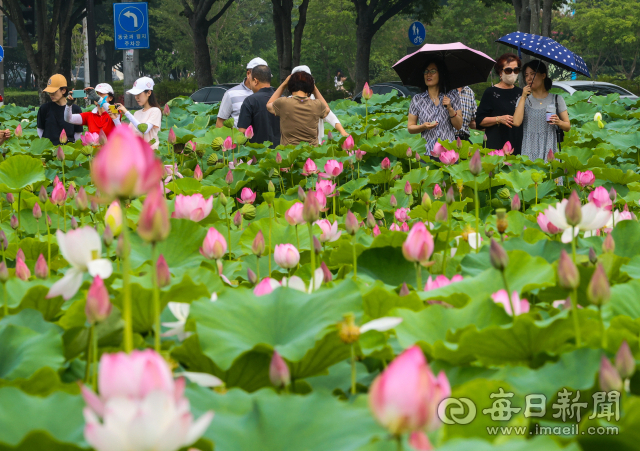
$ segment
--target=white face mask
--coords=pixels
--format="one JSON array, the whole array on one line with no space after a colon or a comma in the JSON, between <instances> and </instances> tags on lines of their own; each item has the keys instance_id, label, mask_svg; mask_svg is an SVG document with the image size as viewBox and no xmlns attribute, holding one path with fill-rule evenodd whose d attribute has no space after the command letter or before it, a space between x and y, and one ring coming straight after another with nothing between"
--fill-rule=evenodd
<instances>
[{"instance_id":1,"label":"white face mask","mask_svg":"<svg viewBox=\"0 0 640 451\"><path fill-rule=\"evenodd\" d=\"M509 85L513 85L516 83L518 76L518 75L514 73L510 74L504 74L504 72L502 76L502 80L505 84Z\"/></svg>"}]
</instances>

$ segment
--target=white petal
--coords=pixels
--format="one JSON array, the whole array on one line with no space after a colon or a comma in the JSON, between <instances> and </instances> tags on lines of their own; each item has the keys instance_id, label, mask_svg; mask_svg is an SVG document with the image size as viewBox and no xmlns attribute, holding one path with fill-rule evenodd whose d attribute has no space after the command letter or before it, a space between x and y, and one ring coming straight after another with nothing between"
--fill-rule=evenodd
<instances>
[{"instance_id":1,"label":"white petal","mask_svg":"<svg viewBox=\"0 0 640 451\"><path fill-rule=\"evenodd\" d=\"M480 234L478 233L469 233L468 236L468 241L471 248L475 250L476 249L482 244L482 238Z\"/></svg>"},{"instance_id":2,"label":"white petal","mask_svg":"<svg viewBox=\"0 0 640 451\"><path fill-rule=\"evenodd\" d=\"M204 434L212 420L214 416L214 411L209 411L204 414L194 423L192 425L187 436L187 438L184 444L186 446L193 443L197 440Z\"/></svg>"},{"instance_id":3,"label":"white petal","mask_svg":"<svg viewBox=\"0 0 640 451\"><path fill-rule=\"evenodd\" d=\"M323 268L317 268L315 271L315 276L313 282L313 287L312 285L312 281L310 281L309 289L308 292L310 293L317 290L321 287L322 284L324 279L324 275L322 269Z\"/></svg>"},{"instance_id":4,"label":"white petal","mask_svg":"<svg viewBox=\"0 0 640 451\"><path fill-rule=\"evenodd\" d=\"M174 374L175 377L183 376L187 378L188 380L197 384L204 387L215 387L219 386L224 385L224 382L215 376L207 373L197 372L191 372L186 371Z\"/></svg>"},{"instance_id":5,"label":"white petal","mask_svg":"<svg viewBox=\"0 0 640 451\"><path fill-rule=\"evenodd\" d=\"M360 332L364 333L370 330L375 330L383 332L391 329L395 327L401 323L404 319L397 317L383 317L368 322L360 327Z\"/></svg>"},{"instance_id":6,"label":"white petal","mask_svg":"<svg viewBox=\"0 0 640 451\"><path fill-rule=\"evenodd\" d=\"M306 292L306 286L304 282L300 277L296 276L293 276L289 278L283 278L282 283L282 285L299 291Z\"/></svg>"},{"instance_id":7,"label":"white petal","mask_svg":"<svg viewBox=\"0 0 640 451\"><path fill-rule=\"evenodd\" d=\"M178 321L185 322L189 316L190 308L190 304L181 302L168 302L168 306L171 312Z\"/></svg>"},{"instance_id":8,"label":"white petal","mask_svg":"<svg viewBox=\"0 0 640 451\"><path fill-rule=\"evenodd\" d=\"M568 222L567 224L565 214L566 204L569 202L565 199L554 207L547 208L544 213L548 220L555 226L563 230L569 227Z\"/></svg>"},{"instance_id":9,"label":"white petal","mask_svg":"<svg viewBox=\"0 0 640 451\"><path fill-rule=\"evenodd\" d=\"M561 237L561 241L564 243L570 243L579 233L579 228L575 226L575 233L572 233L574 228L569 228L565 229Z\"/></svg>"},{"instance_id":10,"label":"white petal","mask_svg":"<svg viewBox=\"0 0 640 451\"><path fill-rule=\"evenodd\" d=\"M211 302L216 302L218 299L217 292L214 292L212 293L210 298Z\"/></svg>"},{"instance_id":11,"label":"white petal","mask_svg":"<svg viewBox=\"0 0 640 451\"><path fill-rule=\"evenodd\" d=\"M81 286L83 279L83 272L73 266L67 272L64 277L52 285L46 297L47 298L53 298L61 295L66 301L75 295Z\"/></svg>"},{"instance_id":12,"label":"white petal","mask_svg":"<svg viewBox=\"0 0 640 451\"><path fill-rule=\"evenodd\" d=\"M97 259L95 260L90 260L87 264L87 269L90 275L94 277L99 275L102 279L106 279L110 277L113 271L112 261L107 259Z\"/></svg>"}]
</instances>

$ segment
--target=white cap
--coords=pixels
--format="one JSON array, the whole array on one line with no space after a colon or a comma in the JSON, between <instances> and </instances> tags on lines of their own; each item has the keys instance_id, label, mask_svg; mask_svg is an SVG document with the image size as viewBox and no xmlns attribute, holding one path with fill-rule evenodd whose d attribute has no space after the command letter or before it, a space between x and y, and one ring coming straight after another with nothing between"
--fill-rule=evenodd
<instances>
[{"instance_id":1,"label":"white cap","mask_svg":"<svg viewBox=\"0 0 640 451\"><path fill-rule=\"evenodd\" d=\"M311 75L311 72L309 67L305 65L300 65L302 66L297 66L293 68L291 73L301 72L305 72Z\"/></svg>"},{"instance_id":2,"label":"white cap","mask_svg":"<svg viewBox=\"0 0 640 451\"><path fill-rule=\"evenodd\" d=\"M153 90L154 82L151 78L147 77L141 77L135 81L131 89L127 91L128 94L137 95L147 90Z\"/></svg>"},{"instance_id":3,"label":"white cap","mask_svg":"<svg viewBox=\"0 0 640 451\"><path fill-rule=\"evenodd\" d=\"M114 94L114 91L110 84L106 83L100 83L95 87L95 91L98 92L105 94Z\"/></svg>"},{"instance_id":4,"label":"white cap","mask_svg":"<svg viewBox=\"0 0 640 451\"><path fill-rule=\"evenodd\" d=\"M252 69L257 66L262 65L268 66L267 62L263 59L258 57L256 58L255 58L250 61L249 62L246 67L248 69Z\"/></svg>"}]
</instances>

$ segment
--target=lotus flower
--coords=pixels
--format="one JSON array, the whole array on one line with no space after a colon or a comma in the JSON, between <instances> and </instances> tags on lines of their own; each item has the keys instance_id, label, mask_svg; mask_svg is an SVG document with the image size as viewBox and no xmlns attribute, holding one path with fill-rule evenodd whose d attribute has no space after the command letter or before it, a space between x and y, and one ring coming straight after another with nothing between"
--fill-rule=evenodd
<instances>
[{"instance_id":1,"label":"lotus flower","mask_svg":"<svg viewBox=\"0 0 640 451\"><path fill-rule=\"evenodd\" d=\"M246 187L244 187L241 192L241 198L237 198L238 202L242 204L253 204L255 201L256 197L256 193L253 192L250 188Z\"/></svg>"},{"instance_id":2,"label":"lotus flower","mask_svg":"<svg viewBox=\"0 0 640 451\"><path fill-rule=\"evenodd\" d=\"M231 136L228 136L224 141L221 147L222 151L227 151L232 150L236 148L236 145L234 144Z\"/></svg>"},{"instance_id":3,"label":"lotus flower","mask_svg":"<svg viewBox=\"0 0 640 451\"><path fill-rule=\"evenodd\" d=\"M599 208L607 209L608 210L612 210L612 202L609 191L607 191L605 187L599 186L594 189L588 196L588 201L593 203Z\"/></svg>"},{"instance_id":4,"label":"lotus flower","mask_svg":"<svg viewBox=\"0 0 640 451\"><path fill-rule=\"evenodd\" d=\"M405 232L405 233L410 231L408 224L405 222L403 222L400 227L400 231Z\"/></svg>"},{"instance_id":5,"label":"lotus flower","mask_svg":"<svg viewBox=\"0 0 640 451\"><path fill-rule=\"evenodd\" d=\"M439 157L441 162L446 165L450 165L454 164L458 161L459 157L459 154L454 150L449 150L451 151L442 152Z\"/></svg>"},{"instance_id":6,"label":"lotus flower","mask_svg":"<svg viewBox=\"0 0 640 451\"><path fill-rule=\"evenodd\" d=\"M330 197L334 196L336 188L336 184L332 182L329 180L321 180L317 182L316 186L316 190L318 191L322 191L323 193L326 197Z\"/></svg>"},{"instance_id":7,"label":"lotus flower","mask_svg":"<svg viewBox=\"0 0 640 451\"><path fill-rule=\"evenodd\" d=\"M512 307L506 290L503 289L491 295L494 302L498 304L502 304L506 312L510 316L514 316L514 312L512 311ZM529 302L525 299L520 299L519 295L517 291L513 291L511 298L515 311L515 316L517 316L528 312L530 308Z\"/></svg>"},{"instance_id":8,"label":"lotus flower","mask_svg":"<svg viewBox=\"0 0 640 451\"><path fill-rule=\"evenodd\" d=\"M353 156L354 154L357 161L362 161L362 160L365 154L366 156L366 151L358 150L354 151L356 152L352 152Z\"/></svg>"},{"instance_id":9,"label":"lotus flower","mask_svg":"<svg viewBox=\"0 0 640 451\"><path fill-rule=\"evenodd\" d=\"M369 405L377 421L395 435L426 429L435 430L440 423L437 413L438 406L442 400L450 396L451 392L450 385L445 374L441 371L436 378L428 365L420 348L414 345L395 358L382 373L373 382L369 391Z\"/></svg>"},{"instance_id":10,"label":"lotus flower","mask_svg":"<svg viewBox=\"0 0 640 451\"><path fill-rule=\"evenodd\" d=\"M58 182L54 187L51 196L50 200L54 205L61 206L65 203L66 199L66 193L65 188L62 182Z\"/></svg>"},{"instance_id":11,"label":"lotus flower","mask_svg":"<svg viewBox=\"0 0 640 451\"><path fill-rule=\"evenodd\" d=\"M303 203L297 202L290 207L285 214L285 218L287 222L291 225L297 225L305 223L302 213L304 205Z\"/></svg>"},{"instance_id":12,"label":"lotus flower","mask_svg":"<svg viewBox=\"0 0 640 451\"><path fill-rule=\"evenodd\" d=\"M343 171L343 163L336 160L328 160L325 164L324 169L327 176L332 177L336 177L340 175ZM347 138L348 139L351 137Z\"/></svg>"},{"instance_id":13,"label":"lotus flower","mask_svg":"<svg viewBox=\"0 0 640 451\"><path fill-rule=\"evenodd\" d=\"M227 242L223 235L219 232L214 227L210 227L201 247L200 252L205 258L219 260L227 253Z\"/></svg>"},{"instance_id":14,"label":"lotus flower","mask_svg":"<svg viewBox=\"0 0 640 451\"><path fill-rule=\"evenodd\" d=\"M281 268L285 269L289 269L295 267L299 263L300 257L299 252L296 247L291 244L277 244L274 249L274 260Z\"/></svg>"},{"instance_id":15,"label":"lotus flower","mask_svg":"<svg viewBox=\"0 0 640 451\"><path fill-rule=\"evenodd\" d=\"M258 296L262 296L271 293L275 289L281 286L277 280L268 277L266 277L258 283L254 289L254 295Z\"/></svg>"},{"instance_id":16,"label":"lotus flower","mask_svg":"<svg viewBox=\"0 0 640 451\"><path fill-rule=\"evenodd\" d=\"M412 262L425 263L427 262L433 252L434 244L433 238L423 222L416 222L407 237L403 245L402 249L405 259Z\"/></svg>"},{"instance_id":17,"label":"lotus flower","mask_svg":"<svg viewBox=\"0 0 640 451\"><path fill-rule=\"evenodd\" d=\"M177 164L173 165L164 165L164 170L163 172L166 177L163 182L163 185L167 185L169 183L173 180L179 178L184 178L182 174L178 171ZM165 188L165 193L169 193L172 191L168 188Z\"/></svg>"},{"instance_id":18,"label":"lotus flower","mask_svg":"<svg viewBox=\"0 0 640 451\"><path fill-rule=\"evenodd\" d=\"M441 198L443 195L442 189L441 189L440 185L436 184L434 187L433 194L434 194L434 198L437 199Z\"/></svg>"},{"instance_id":19,"label":"lotus flower","mask_svg":"<svg viewBox=\"0 0 640 451\"><path fill-rule=\"evenodd\" d=\"M200 192L189 196L180 194L175 197L175 210L172 214L172 218L189 219L195 222L198 222L210 215L213 205L213 196L206 200L204 198Z\"/></svg>"},{"instance_id":20,"label":"lotus flower","mask_svg":"<svg viewBox=\"0 0 640 451\"><path fill-rule=\"evenodd\" d=\"M366 99L364 100L368 100L372 97L373 93L372 89L369 87L368 82L365 82L362 93L362 98Z\"/></svg>"},{"instance_id":21,"label":"lotus flower","mask_svg":"<svg viewBox=\"0 0 640 451\"><path fill-rule=\"evenodd\" d=\"M322 219L315 222L322 230L322 234L318 237L321 243L328 242L333 242L340 238L342 232L338 230L338 222L334 221L333 225L328 219Z\"/></svg>"},{"instance_id":22,"label":"lotus flower","mask_svg":"<svg viewBox=\"0 0 640 451\"><path fill-rule=\"evenodd\" d=\"M56 233L59 249L65 260L71 264L71 268L67 270L64 277L52 285L46 297L51 298L61 295L66 301L74 296L81 286L84 272L88 272L92 277L100 276L103 280L109 278L112 273L112 264L111 260L100 258L102 243L100 236L94 228L86 226L64 233L60 229Z\"/></svg>"},{"instance_id":23,"label":"lotus flower","mask_svg":"<svg viewBox=\"0 0 640 451\"><path fill-rule=\"evenodd\" d=\"M396 210L394 214L397 221L401 222L405 222L409 220L410 219L408 214L410 210L409 208L400 208Z\"/></svg>"},{"instance_id":24,"label":"lotus flower","mask_svg":"<svg viewBox=\"0 0 640 451\"><path fill-rule=\"evenodd\" d=\"M142 138L138 136L127 126L118 126L111 134L108 143L102 147L96 156L91 166L91 177L101 194L110 199L117 197L122 198L137 197L147 193L160 182L163 172L161 160L157 159L153 150Z\"/></svg>"},{"instance_id":25,"label":"lotus flower","mask_svg":"<svg viewBox=\"0 0 640 451\"><path fill-rule=\"evenodd\" d=\"M597 207L594 203L590 202L581 207L581 220L575 227L575 235L572 234L572 227L568 224L565 212L568 203L568 199L564 199L554 207L551 206L546 209L544 213L549 222L559 229L564 231L561 238L563 243L568 243L572 241L574 237L578 234L580 230L587 231L599 229L605 226L611 217L611 212Z\"/></svg>"},{"instance_id":26,"label":"lotus flower","mask_svg":"<svg viewBox=\"0 0 640 451\"><path fill-rule=\"evenodd\" d=\"M431 152L431 155L437 158L439 158L442 153L447 151L447 149L438 142L436 142Z\"/></svg>"},{"instance_id":27,"label":"lotus flower","mask_svg":"<svg viewBox=\"0 0 640 451\"><path fill-rule=\"evenodd\" d=\"M185 332L185 327L190 311L190 304L179 302L169 302L168 305L170 311L177 320L173 322L162 323L163 326L171 329L162 334L163 337L176 336L181 341L182 341L192 335L192 332Z\"/></svg>"},{"instance_id":28,"label":"lotus flower","mask_svg":"<svg viewBox=\"0 0 640 451\"><path fill-rule=\"evenodd\" d=\"M87 300L85 308L85 312L88 322L92 324L103 321L109 317L112 309L112 305L110 302L109 295L103 281L100 276L96 276L91 285L87 294Z\"/></svg>"},{"instance_id":29,"label":"lotus flower","mask_svg":"<svg viewBox=\"0 0 640 451\"><path fill-rule=\"evenodd\" d=\"M577 173L575 177L574 176L574 181L580 186L583 188L592 185L595 181L595 176L592 171L587 170L583 172L579 171Z\"/></svg>"},{"instance_id":30,"label":"lotus flower","mask_svg":"<svg viewBox=\"0 0 640 451\"><path fill-rule=\"evenodd\" d=\"M170 224L167 203L160 189L159 188L150 192L145 199L139 217L137 232L144 241L151 242L157 242L162 241L167 238L170 232L171 225Z\"/></svg>"},{"instance_id":31,"label":"lotus flower","mask_svg":"<svg viewBox=\"0 0 640 451\"><path fill-rule=\"evenodd\" d=\"M326 208L326 203L327 203L325 194L321 191L311 191L308 193L313 193L318 201L319 211L324 212L328 210L327 206Z\"/></svg>"},{"instance_id":32,"label":"lotus flower","mask_svg":"<svg viewBox=\"0 0 640 451\"><path fill-rule=\"evenodd\" d=\"M355 145L353 137L350 135L343 141L342 145L342 149L345 151L350 151L353 149Z\"/></svg>"},{"instance_id":33,"label":"lotus flower","mask_svg":"<svg viewBox=\"0 0 640 451\"><path fill-rule=\"evenodd\" d=\"M430 275L425 286L423 291L428 291L433 290L444 287L453 283L458 282L463 280L463 277L460 275L455 275L450 279L443 275L438 275L433 281Z\"/></svg>"},{"instance_id":34,"label":"lotus flower","mask_svg":"<svg viewBox=\"0 0 640 451\"><path fill-rule=\"evenodd\" d=\"M502 149L503 152L506 157L506 155L510 155L512 154L514 150L510 141L507 141L504 145Z\"/></svg>"},{"instance_id":35,"label":"lotus flower","mask_svg":"<svg viewBox=\"0 0 640 451\"><path fill-rule=\"evenodd\" d=\"M539 213L537 218L537 222L541 229L546 233L552 234L556 234L562 231L562 230L553 225L548 219L544 213Z\"/></svg>"},{"instance_id":36,"label":"lotus flower","mask_svg":"<svg viewBox=\"0 0 640 451\"><path fill-rule=\"evenodd\" d=\"M505 156L504 150L500 149L501 150L494 150L488 153L488 156Z\"/></svg>"},{"instance_id":37,"label":"lotus flower","mask_svg":"<svg viewBox=\"0 0 640 451\"><path fill-rule=\"evenodd\" d=\"M308 158L304 164L303 169L302 175L307 176L314 174L317 174L319 171L314 161L309 158Z\"/></svg>"},{"instance_id":38,"label":"lotus flower","mask_svg":"<svg viewBox=\"0 0 640 451\"><path fill-rule=\"evenodd\" d=\"M246 138L250 140L251 139L253 138L254 134L253 126L251 125L246 129L244 134Z\"/></svg>"},{"instance_id":39,"label":"lotus flower","mask_svg":"<svg viewBox=\"0 0 640 451\"><path fill-rule=\"evenodd\" d=\"M399 225L395 223L393 223L389 228L390 231L401 231Z\"/></svg>"},{"instance_id":40,"label":"lotus flower","mask_svg":"<svg viewBox=\"0 0 640 451\"><path fill-rule=\"evenodd\" d=\"M16 260L15 273L16 277L24 281L26 281L31 277L31 273L29 269L24 260L24 256L23 258L17 257Z\"/></svg>"}]
</instances>

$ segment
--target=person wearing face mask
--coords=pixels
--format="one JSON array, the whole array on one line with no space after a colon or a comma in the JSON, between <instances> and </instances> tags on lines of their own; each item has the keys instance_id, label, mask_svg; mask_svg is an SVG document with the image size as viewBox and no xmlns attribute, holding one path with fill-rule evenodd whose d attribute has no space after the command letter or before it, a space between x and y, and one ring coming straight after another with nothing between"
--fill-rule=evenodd
<instances>
[{"instance_id":1,"label":"person wearing face mask","mask_svg":"<svg viewBox=\"0 0 640 451\"><path fill-rule=\"evenodd\" d=\"M499 58L494 66L494 71L500 78L500 83L488 88L483 95L476 114L476 122L479 128L484 128L487 138L486 147L492 149L501 149L506 143L510 142L515 154L520 154L522 146L522 130L513 124L513 117L518 99L522 94L522 89L515 86L521 66L521 60L514 53L506 53Z\"/></svg>"},{"instance_id":2,"label":"person wearing face mask","mask_svg":"<svg viewBox=\"0 0 640 451\"><path fill-rule=\"evenodd\" d=\"M524 77L526 85L523 89L523 93L516 106L513 121L514 126L518 127L522 126L524 136L522 154L528 156L532 162L539 158L547 162L547 157L550 150L554 153L558 151L558 133L568 132L571 126L566 104L563 97L549 92L552 86L552 81L548 74L546 65L538 60L534 60L524 65Z\"/></svg>"},{"instance_id":3,"label":"person wearing face mask","mask_svg":"<svg viewBox=\"0 0 640 451\"><path fill-rule=\"evenodd\" d=\"M84 88L87 98L94 103L95 107L91 112L85 112L78 114L73 113L72 109L75 99L71 94L67 98L67 105L64 112L64 120L72 124L88 126L88 131L92 133L98 133L102 130L107 137L120 123L120 115L114 103L114 92L112 87L106 83L100 83L94 88L90 87Z\"/></svg>"}]
</instances>

